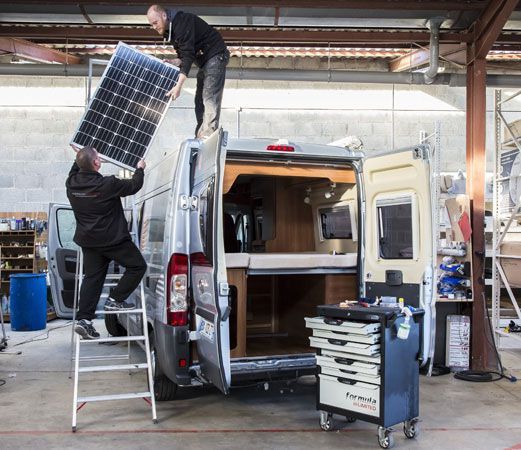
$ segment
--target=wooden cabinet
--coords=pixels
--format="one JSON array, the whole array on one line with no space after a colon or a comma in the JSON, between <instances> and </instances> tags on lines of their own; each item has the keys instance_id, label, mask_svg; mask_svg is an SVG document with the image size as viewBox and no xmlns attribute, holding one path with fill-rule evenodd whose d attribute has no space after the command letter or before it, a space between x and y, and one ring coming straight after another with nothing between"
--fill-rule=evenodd
<instances>
[{"instance_id":1,"label":"wooden cabinet","mask_svg":"<svg viewBox=\"0 0 521 450\"><path fill-rule=\"evenodd\" d=\"M20 231L0 231L0 295L9 295L10 281L10 276L14 274L23 273L31 273L36 271L35 245L36 241L36 232L33 230L24 230Z\"/></svg>"}]
</instances>

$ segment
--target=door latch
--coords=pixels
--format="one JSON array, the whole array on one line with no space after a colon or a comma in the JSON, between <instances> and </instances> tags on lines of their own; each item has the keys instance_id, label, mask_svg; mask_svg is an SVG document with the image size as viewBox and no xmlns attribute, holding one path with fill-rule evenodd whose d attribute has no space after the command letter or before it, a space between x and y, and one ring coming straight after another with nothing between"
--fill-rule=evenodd
<instances>
[{"instance_id":1,"label":"door latch","mask_svg":"<svg viewBox=\"0 0 521 450\"><path fill-rule=\"evenodd\" d=\"M228 296L229 294L229 284L226 282L223 282L219 283L219 295L222 296Z\"/></svg>"}]
</instances>

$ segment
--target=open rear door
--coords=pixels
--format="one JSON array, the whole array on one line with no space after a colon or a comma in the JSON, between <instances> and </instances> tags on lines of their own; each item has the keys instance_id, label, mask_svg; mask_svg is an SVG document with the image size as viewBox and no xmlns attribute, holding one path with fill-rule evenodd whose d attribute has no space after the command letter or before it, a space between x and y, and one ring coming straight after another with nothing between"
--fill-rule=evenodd
<instances>
[{"instance_id":1,"label":"open rear door","mask_svg":"<svg viewBox=\"0 0 521 450\"><path fill-rule=\"evenodd\" d=\"M202 375L224 393L228 393L231 378L230 365L228 286L226 276L222 224L222 185L224 169L225 152L221 147L224 133L220 128L202 143L198 151L193 180L192 199L192 208L190 216L190 241L191 285L195 309L195 321L197 333L197 351Z\"/></svg>"},{"instance_id":2,"label":"open rear door","mask_svg":"<svg viewBox=\"0 0 521 450\"><path fill-rule=\"evenodd\" d=\"M54 306L58 317L65 318L72 318L73 312L75 281L77 253L78 246L73 242L73 238L76 227L76 222L71 206L64 204L50 204L48 222L48 249L47 256L51 290Z\"/></svg>"},{"instance_id":3,"label":"open rear door","mask_svg":"<svg viewBox=\"0 0 521 450\"><path fill-rule=\"evenodd\" d=\"M426 362L430 348L432 323L434 254L433 250L433 231L432 216L430 151L428 147L422 145L407 150L390 153L366 159L363 165L363 180L365 195L366 224L363 228L365 245L364 253L363 278L365 285L365 295L370 298L378 296L391 296L404 299L405 304L425 309L423 349L423 361Z\"/></svg>"}]
</instances>

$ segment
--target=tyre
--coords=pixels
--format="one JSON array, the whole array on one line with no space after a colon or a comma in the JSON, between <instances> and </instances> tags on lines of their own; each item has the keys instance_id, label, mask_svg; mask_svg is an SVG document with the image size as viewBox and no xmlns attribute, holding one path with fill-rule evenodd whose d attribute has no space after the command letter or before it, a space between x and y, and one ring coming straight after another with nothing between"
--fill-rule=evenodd
<instances>
[{"instance_id":1,"label":"tyre","mask_svg":"<svg viewBox=\"0 0 521 450\"><path fill-rule=\"evenodd\" d=\"M153 377L154 387L154 395L156 401L169 401L174 400L177 390L178 385L168 378L164 373L162 369L158 358L157 357L157 351L154 342L153 331L150 331L151 359Z\"/></svg>"},{"instance_id":2,"label":"tyre","mask_svg":"<svg viewBox=\"0 0 521 450\"><path fill-rule=\"evenodd\" d=\"M104 319L106 328L109 334L115 337L120 337L128 335L127 331L119 322L116 314L106 314Z\"/></svg>"},{"instance_id":3,"label":"tyre","mask_svg":"<svg viewBox=\"0 0 521 450\"><path fill-rule=\"evenodd\" d=\"M388 449L393 447L394 445L394 437L391 431L382 427L379 427L378 432L378 441L381 448Z\"/></svg>"},{"instance_id":4,"label":"tyre","mask_svg":"<svg viewBox=\"0 0 521 450\"><path fill-rule=\"evenodd\" d=\"M403 430L405 435L408 439L412 439L416 438L419 434L419 426L417 422L418 421L411 421L413 420L404 422L404 425Z\"/></svg>"},{"instance_id":5,"label":"tyre","mask_svg":"<svg viewBox=\"0 0 521 450\"><path fill-rule=\"evenodd\" d=\"M321 429L325 431L332 431L333 429L333 424L332 415L333 414L322 411L320 411L320 419L319 421Z\"/></svg>"}]
</instances>

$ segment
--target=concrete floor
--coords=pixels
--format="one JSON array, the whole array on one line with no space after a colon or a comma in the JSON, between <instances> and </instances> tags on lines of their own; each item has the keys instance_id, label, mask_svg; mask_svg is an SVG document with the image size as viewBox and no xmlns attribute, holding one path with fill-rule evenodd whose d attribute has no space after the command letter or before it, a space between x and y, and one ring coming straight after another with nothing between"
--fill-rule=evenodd
<instances>
[{"instance_id":1,"label":"concrete floor","mask_svg":"<svg viewBox=\"0 0 521 450\"><path fill-rule=\"evenodd\" d=\"M62 327L68 322L57 320L48 323L49 339L24 343L28 339L44 339L45 332L17 333L7 328L10 341L6 352L0 352L0 378L7 381L0 389L0 449L14 449L109 448L114 449L190 448L235 449L305 449L336 448L377 449L376 426L359 421L351 425L337 417L335 432L320 431L315 404L314 377L304 378L291 386L272 385L267 392L257 387L236 388L228 397L211 388L193 388L182 390L177 401L158 404L159 425L152 424L149 406L141 399L88 404L78 414L78 433L71 434L72 381L68 378L70 327ZM507 380L491 383L472 383L456 380L450 375L430 378L421 377L421 433L417 440L407 440L398 426L395 435L395 448L412 449L521 449L521 381L512 384ZM84 376L82 385L91 394L132 390L144 390L146 379L142 373L131 376L124 372ZM504 365L521 376L521 350L502 351ZM103 346L102 351L113 353L123 348ZM96 328L103 330L102 322Z\"/></svg>"}]
</instances>

